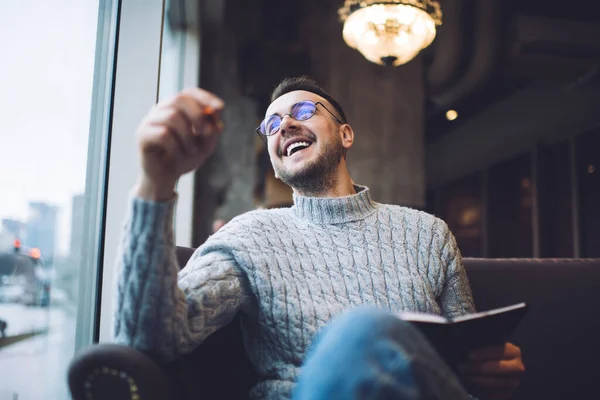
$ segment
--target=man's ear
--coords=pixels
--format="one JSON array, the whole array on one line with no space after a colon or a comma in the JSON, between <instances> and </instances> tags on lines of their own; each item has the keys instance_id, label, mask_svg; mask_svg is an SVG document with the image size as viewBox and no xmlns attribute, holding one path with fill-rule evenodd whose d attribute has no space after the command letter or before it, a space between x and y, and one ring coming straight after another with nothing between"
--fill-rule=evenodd
<instances>
[{"instance_id":1,"label":"man's ear","mask_svg":"<svg viewBox=\"0 0 600 400\"><path fill-rule=\"evenodd\" d=\"M345 124L340 127L340 133L342 141L343 146L346 150L352 147L354 139L354 133L352 128L349 124Z\"/></svg>"}]
</instances>

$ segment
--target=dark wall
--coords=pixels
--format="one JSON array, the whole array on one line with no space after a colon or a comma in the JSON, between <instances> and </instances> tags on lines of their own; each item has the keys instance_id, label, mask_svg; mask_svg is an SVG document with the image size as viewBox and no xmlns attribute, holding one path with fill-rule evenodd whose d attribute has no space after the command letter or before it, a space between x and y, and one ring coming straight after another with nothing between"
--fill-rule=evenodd
<instances>
[{"instance_id":1,"label":"dark wall","mask_svg":"<svg viewBox=\"0 0 600 400\"><path fill-rule=\"evenodd\" d=\"M569 140L564 140L551 145L540 145L529 151L480 171L449 183L428 193L429 211L444 219L454 233L464 256L473 257L528 257L561 258L580 257L591 258L600 257L600 175L597 168L600 163L600 129L596 128Z\"/></svg>"}]
</instances>

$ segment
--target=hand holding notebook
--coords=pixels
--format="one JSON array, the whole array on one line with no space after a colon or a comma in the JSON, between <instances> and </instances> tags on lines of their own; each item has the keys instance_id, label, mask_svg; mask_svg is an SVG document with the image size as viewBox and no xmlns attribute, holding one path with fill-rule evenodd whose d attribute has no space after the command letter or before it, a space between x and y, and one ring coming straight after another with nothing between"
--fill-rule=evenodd
<instances>
[{"instance_id":1,"label":"hand holding notebook","mask_svg":"<svg viewBox=\"0 0 600 400\"><path fill-rule=\"evenodd\" d=\"M466 360L469 353L480 348L496 345L504 345L512 334L528 311L528 307L524 302L510 306L462 316L450 319L441 316L417 313L403 312L398 314L400 318L413 324L421 331L451 368L456 369L457 364Z\"/></svg>"}]
</instances>

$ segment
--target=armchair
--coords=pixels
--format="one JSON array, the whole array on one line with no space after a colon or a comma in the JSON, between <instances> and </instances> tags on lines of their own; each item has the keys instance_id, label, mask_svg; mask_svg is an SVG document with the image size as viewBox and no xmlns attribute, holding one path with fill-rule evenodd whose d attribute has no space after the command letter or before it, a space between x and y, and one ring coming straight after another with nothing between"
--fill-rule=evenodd
<instances>
[{"instance_id":1,"label":"armchair","mask_svg":"<svg viewBox=\"0 0 600 400\"><path fill-rule=\"evenodd\" d=\"M530 305L530 311L514 334L513 341L521 346L527 371L516 399L558 399L594 398L598 396L600 376L600 285L600 259L464 259L477 308L483 310L524 301ZM194 352L168 365L158 364L152 357L125 346L113 344L96 344L77 355L71 363L68 374L69 387L74 400L152 400L169 399L182 400L203 398L210 399L246 399L249 390L258 378L245 354L238 318L212 335ZM192 253L193 249L177 248L179 266L184 266Z\"/></svg>"}]
</instances>

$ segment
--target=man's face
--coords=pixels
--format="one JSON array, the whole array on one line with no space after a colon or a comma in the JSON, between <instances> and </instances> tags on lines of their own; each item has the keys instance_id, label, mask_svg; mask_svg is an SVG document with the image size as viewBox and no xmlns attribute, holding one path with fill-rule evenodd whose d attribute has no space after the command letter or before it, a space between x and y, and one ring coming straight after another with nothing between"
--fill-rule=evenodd
<instances>
[{"instance_id":1,"label":"man's face","mask_svg":"<svg viewBox=\"0 0 600 400\"><path fill-rule=\"evenodd\" d=\"M326 186L334 175L343 156L344 148L342 144L340 124L335 121L326 109L318 104L315 114L306 121L298 121L287 115L283 118L278 132L268 137L268 150L274 170L281 180L296 189L311 191L321 191ZM307 100L323 103L331 111L335 113L335 109L323 98L308 91L294 91L281 96L270 105L265 116L276 114L280 116L290 113L292 108L296 103Z\"/></svg>"}]
</instances>

